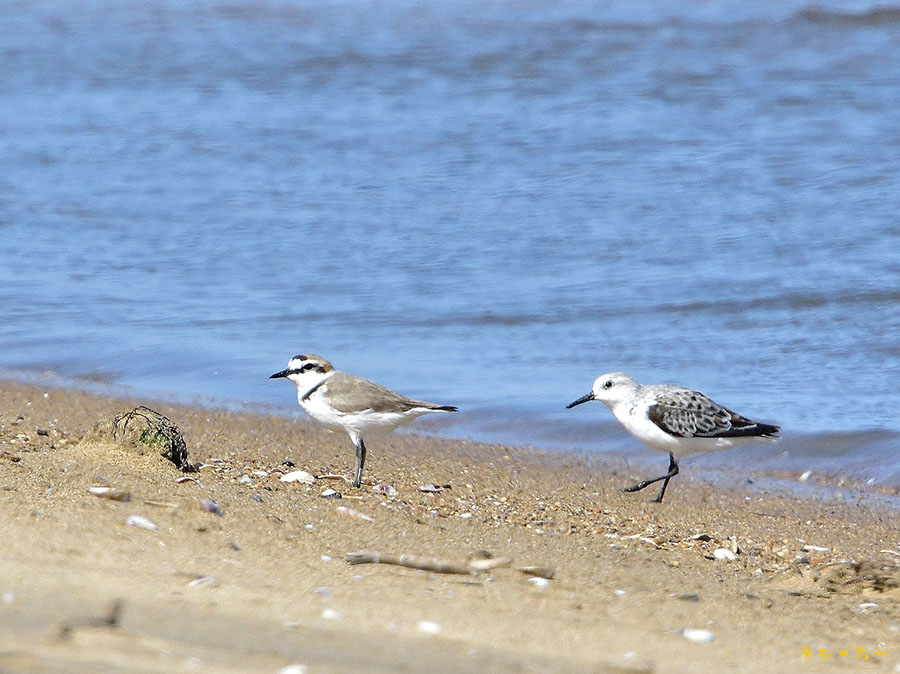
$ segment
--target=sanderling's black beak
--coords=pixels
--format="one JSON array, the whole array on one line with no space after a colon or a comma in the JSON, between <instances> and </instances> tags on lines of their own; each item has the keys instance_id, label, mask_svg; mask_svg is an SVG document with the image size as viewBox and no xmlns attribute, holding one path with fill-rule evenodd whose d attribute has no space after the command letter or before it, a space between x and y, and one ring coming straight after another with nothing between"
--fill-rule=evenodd
<instances>
[{"instance_id":1,"label":"sanderling's black beak","mask_svg":"<svg viewBox=\"0 0 900 674\"><path fill-rule=\"evenodd\" d=\"M279 372L273 374L269 377L270 379L279 378L283 378L287 377L290 373L290 369L286 369Z\"/></svg>"},{"instance_id":2,"label":"sanderling's black beak","mask_svg":"<svg viewBox=\"0 0 900 674\"><path fill-rule=\"evenodd\" d=\"M567 405L566 408L569 409L580 404L591 401L595 399L593 392L589 392L589 393L581 397Z\"/></svg>"}]
</instances>

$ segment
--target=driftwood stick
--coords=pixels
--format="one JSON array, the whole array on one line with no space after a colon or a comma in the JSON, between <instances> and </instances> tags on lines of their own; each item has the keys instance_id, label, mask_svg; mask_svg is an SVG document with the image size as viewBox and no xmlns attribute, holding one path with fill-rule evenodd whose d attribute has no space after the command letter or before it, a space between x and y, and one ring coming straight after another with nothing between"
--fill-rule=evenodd
<instances>
[{"instance_id":1,"label":"driftwood stick","mask_svg":"<svg viewBox=\"0 0 900 674\"><path fill-rule=\"evenodd\" d=\"M362 564L369 563L394 565L439 573L469 575L476 575L485 571L509 565L511 560L504 558L500 558L469 560L465 562L406 554L398 555L369 551L358 551L347 553L346 558L349 564Z\"/></svg>"}]
</instances>

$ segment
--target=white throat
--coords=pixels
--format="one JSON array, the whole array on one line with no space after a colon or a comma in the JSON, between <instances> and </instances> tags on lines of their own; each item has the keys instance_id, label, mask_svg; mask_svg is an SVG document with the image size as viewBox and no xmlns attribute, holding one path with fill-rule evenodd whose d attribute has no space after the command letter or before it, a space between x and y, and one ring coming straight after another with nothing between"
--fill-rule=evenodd
<instances>
[{"instance_id":1,"label":"white throat","mask_svg":"<svg viewBox=\"0 0 900 674\"><path fill-rule=\"evenodd\" d=\"M325 382L335 374L334 369L326 373L321 373L313 371L296 374L288 377L297 388L298 401L302 404Z\"/></svg>"}]
</instances>

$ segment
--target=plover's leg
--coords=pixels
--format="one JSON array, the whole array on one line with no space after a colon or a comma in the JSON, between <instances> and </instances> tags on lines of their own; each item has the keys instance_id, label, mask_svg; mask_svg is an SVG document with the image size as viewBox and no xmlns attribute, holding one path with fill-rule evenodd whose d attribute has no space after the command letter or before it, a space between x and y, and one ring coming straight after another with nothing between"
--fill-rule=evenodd
<instances>
[{"instance_id":1,"label":"plover's leg","mask_svg":"<svg viewBox=\"0 0 900 674\"><path fill-rule=\"evenodd\" d=\"M628 492L634 492L639 491L656 482L663 480L663 485L658 496L653 502L661 502L667 486L670 479L679 473L679 468L673 454L669 453L670 460L668 472L666 474L659 477L641 482L631 487L628 487L622 490Z\"/></svg>"},{"instance_id":2,"label":"plover's leg","mask_svg":"<svg viewBox=\"0 0 900 674\"><path fill-rule=\"evenodd\" d=\"M362 437L358 435L354 434L350 436L356 448L356 471L355 478L351 485L356 488L361 487L361 479L366 456L366 448Z\"/></svg>"}]
</instances>

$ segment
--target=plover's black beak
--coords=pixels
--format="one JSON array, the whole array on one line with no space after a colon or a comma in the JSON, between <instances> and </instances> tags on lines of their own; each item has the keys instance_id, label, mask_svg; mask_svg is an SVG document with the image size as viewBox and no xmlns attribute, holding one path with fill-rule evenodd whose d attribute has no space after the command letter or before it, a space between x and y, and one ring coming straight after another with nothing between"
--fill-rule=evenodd
<instances>
[{"instance_id":1,"label":"plover's black beak","mask_svg":"<svg viewBox=\"0 0 900 674\"><path fill-rule=\"evenodd\" d=\"M270 379L279 378L284 378L289 376L290 370L286 369L279 372L273 374L269 377Z\"/></svg>"},{"instance_id":2,"label":"plover's black beak","mask_svg":"<svg viewBox=\"0 0 900 674\"><path fill-rule=\"evenodd\" d=\"M567 405L566 408L569 409L580 404L591 401L595 399L593 392L589 392L589 393L581 397Z\"/></svg>"}]
</instances>

